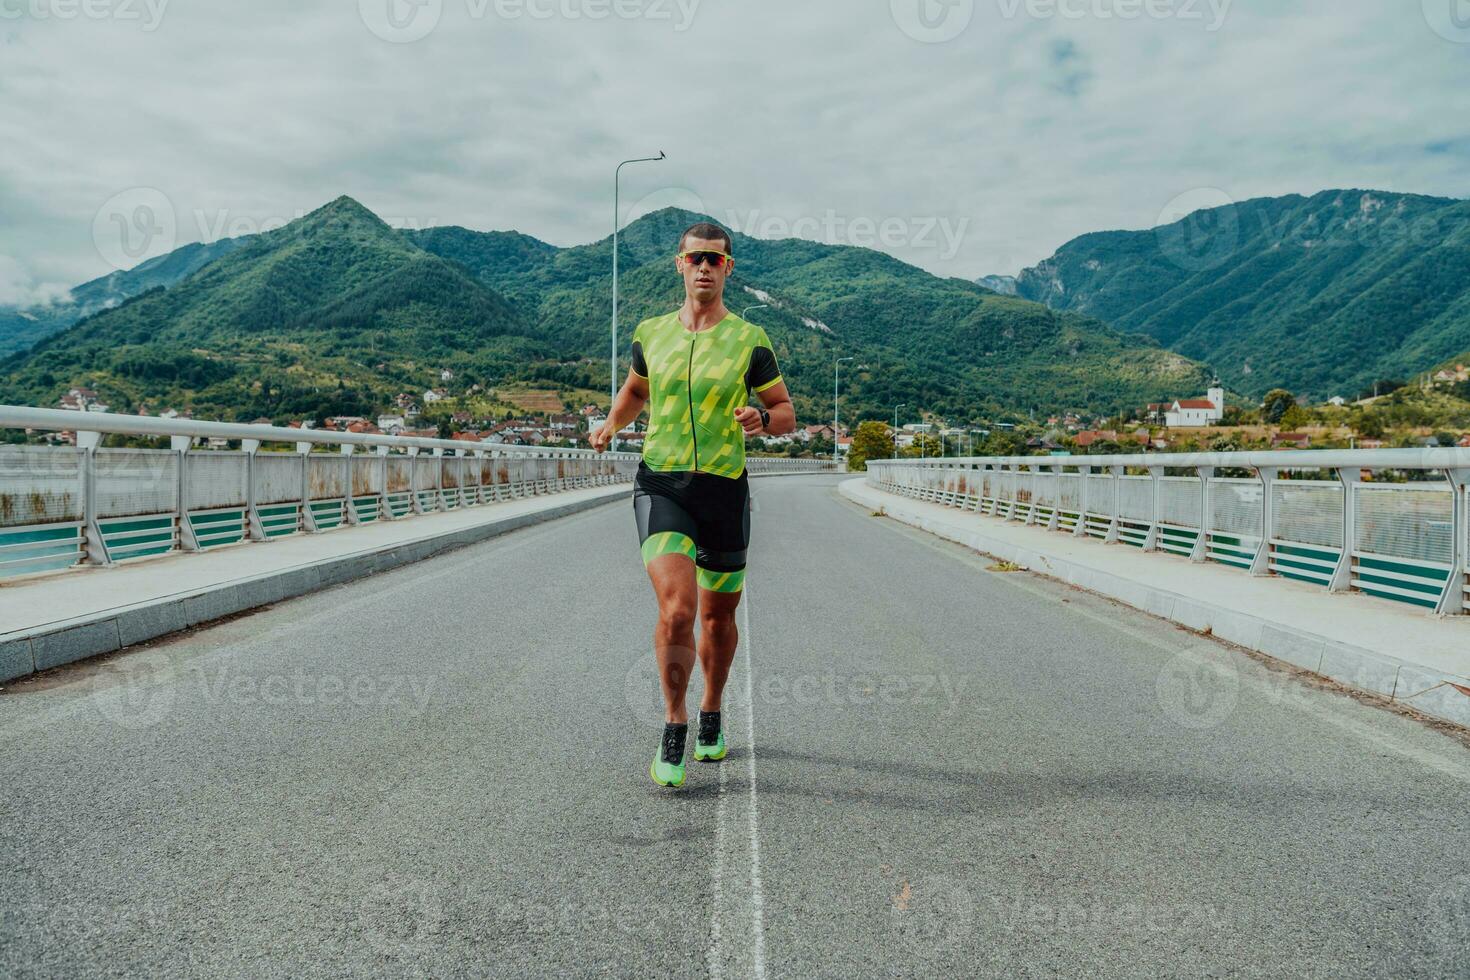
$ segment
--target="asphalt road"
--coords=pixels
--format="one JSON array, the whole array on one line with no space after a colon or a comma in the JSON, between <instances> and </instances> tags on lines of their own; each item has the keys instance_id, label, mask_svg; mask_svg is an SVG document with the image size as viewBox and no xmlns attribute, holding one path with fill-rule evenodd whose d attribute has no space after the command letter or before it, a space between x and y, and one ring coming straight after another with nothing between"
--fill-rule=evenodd
<instances>
[{"instance_id":1,"label":"asphalt road","mask_svg":"<svg viewBox=\"0 0 1470 980\"><path fill-rule=\"evenodd\" d=\"M1029 574L989 570L987 560L865 512L836 495L834 476L755 479L752 558L726 720L733 751L721 766L692 764L684 790L658 789L646 773L660 730L649 641L655 607L639 558L631 504L621 502L76 668L19 683L0 695L0 975L820 976L1470 976L1470 751L1463 741L1268 668L1214 642Z\"/></svg>"}]
</instances>

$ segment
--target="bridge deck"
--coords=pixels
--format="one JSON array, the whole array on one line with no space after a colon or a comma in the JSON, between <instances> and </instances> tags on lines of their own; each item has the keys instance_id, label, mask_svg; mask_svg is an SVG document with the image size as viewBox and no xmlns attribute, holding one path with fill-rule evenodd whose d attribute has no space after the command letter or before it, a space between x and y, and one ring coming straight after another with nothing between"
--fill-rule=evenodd
<instances>
[{"instance_id":1,"label":"bridge deck","mask_svg":"<svg viewBox=\"0 0 1470 980\"><path fill-rule=\"evenodd\" d=\"M637 553L631 507L612 504L114 657L20 683L0 698L0 973L47 976L80 972L508 975L607 972L617 975L1272 975L1463 975L1470 946L1470 756L1462 743L1407 719L1304 684L1206 640L1041 578L987 570L984 559L868 514L836 495L837 476L756 481L753 556L727 724L734 750L722 766L695 766L683 791L657 790L645 773L659 731L648 642L654 605Z\"/></svg>"}]
</instances>

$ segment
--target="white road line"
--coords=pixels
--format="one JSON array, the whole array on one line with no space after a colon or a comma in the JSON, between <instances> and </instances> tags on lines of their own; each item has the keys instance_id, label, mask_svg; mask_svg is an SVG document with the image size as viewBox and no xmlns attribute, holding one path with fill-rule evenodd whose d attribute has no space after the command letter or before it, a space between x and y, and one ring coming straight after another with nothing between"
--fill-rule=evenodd
<instances>
[{"instance_id":1,"label":"white road line","mask_svg":"<svg viewBox=\"0 0 1470 980\"><path fill-rule=\"evenodd\" d=\"M727 808L726 784L728 767L722 763L718 768L720 773L714 847L715 855L714 867L712 872L713 912L707 956L708 969L713 980L723 980L721 920L723 916L723 894L724 850L726 834Z\"/></svg>"},{"instance_id":2,"label":"white road line","mask_svg":"<svg viewBox=\"0 0 1470 980\"><path fill-rule=\"evenodd\" d=\"M753 705L753 646L750 639L749 616L749 592L747 583L742 608L742 632L747 650L746 671L746 702L748 729L750 797L749 806L749 834L751 869L751 900L754 935L753 974L756 978L765 978L765 959L763 913L763 892L760 869L758 808L757 802L755 724Z\"/></svg>"}]
</instances>

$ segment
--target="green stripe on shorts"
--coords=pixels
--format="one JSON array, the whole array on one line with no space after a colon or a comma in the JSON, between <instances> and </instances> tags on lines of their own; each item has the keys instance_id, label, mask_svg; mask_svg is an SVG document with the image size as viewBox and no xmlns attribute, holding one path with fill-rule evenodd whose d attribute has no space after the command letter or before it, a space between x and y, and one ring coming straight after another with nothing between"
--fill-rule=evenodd
<instances>
[{"instance_id":1,"label":"green stripe on shorts","mask_svg":"<svg viewBox=\"0 0 1470 980\"><path fill-rule=\"evenodd\" d=\"M745 569L731 572L717 572L698 567L697 572L698 584L700 588L713 591L731 593L741 591L745 574Z\"/></svg>"},{"instance_id":2,"label":"green stripe on shorts","mask_svg":"<svg viewBox=\"0 0 1470 980\"><path fill-rule=\"evenodd\" d=\"M665 554L682 554L692 560L696 558L696 549L693 541L688 535L674 531L651 533L641 545L642 558L645 566L655 558Z\"/></svg>"}]
</instances>

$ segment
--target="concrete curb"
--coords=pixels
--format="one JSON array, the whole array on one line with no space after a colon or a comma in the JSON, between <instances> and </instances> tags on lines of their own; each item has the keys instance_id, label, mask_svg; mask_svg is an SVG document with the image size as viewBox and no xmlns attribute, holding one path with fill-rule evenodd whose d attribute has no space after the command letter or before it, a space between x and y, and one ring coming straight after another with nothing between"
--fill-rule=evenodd
<instances>
[{"instance_id":1,"label":"concrete curb","mask_svg":"<svg viewBox=\"0 0 1470 980\"><path fill-rule=\"evenodd\" d=\"M942 538L1126 604L1156 616L1227 641L1353 688L1385 697L1432 717L1470 728L1470 679L1330 638L1286 623L1276 622L1195 596L1183 595L1096 569L1046 551L1046 534L1037 534L1036 547L1025 547L985 534L983 519L964 521L957 511L954 520L937 520L909 506L908 498L869 488L862 477L839 483L842 495L866 507L882 506L888 516Z\"/></svg>"},{"instance_id":2,"label":"concrete curb","mask_svg":"<svg viewBox=\"0 0 1470 980\"><path fill-rule=\"evenodd\" d=\"M632 491L631 483L626 485L627 491L569 503L550 504L543 510L487 521L482 524L212 586L193 593L181 594L111 610L99 615L49 625L29 635L5 638L0 644L0 684L45 670L101 655L225 617L371 575L480 542L522 528L628 499Z\"/></svg>"}]
</instances>

